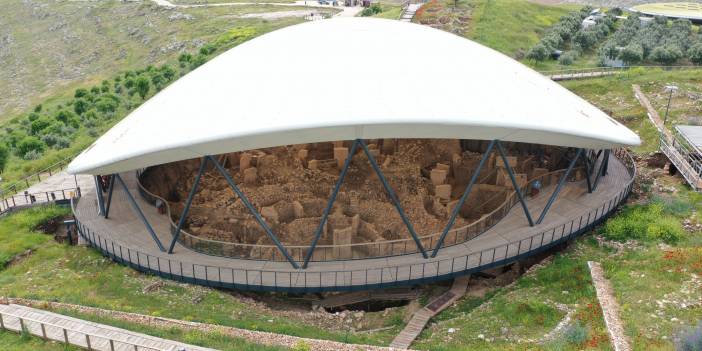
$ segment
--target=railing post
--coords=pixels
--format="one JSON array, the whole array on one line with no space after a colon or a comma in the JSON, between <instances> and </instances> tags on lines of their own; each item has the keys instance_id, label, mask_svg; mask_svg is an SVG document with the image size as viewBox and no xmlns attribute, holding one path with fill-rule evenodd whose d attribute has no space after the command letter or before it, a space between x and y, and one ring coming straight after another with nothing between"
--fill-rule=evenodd
<instances>
[{"instance_id":1,"label":"railing post","mask_svg":"<svg viewBox=\"0 0 702 351\"><path fill-rule=\"evenodd\" d=\"M91 346L89 334L85 334L86 341L87 347L87 348L89 351L93 349L92 348Z\"/></svg>"},{"instance_id":2,"label":"railing post","mask_svg":"<svg viewBox=\"0 0 702 351\"><path fill-rule=\"evenodd\" d=\"M47 338L46 330L45 327L44 323L40 323L40 326L42 334L42 338L46 340Z\"/></svg>"},{"instance_id":3,"label":"railing post","mask_svg":"<svg viewBox=\"0 0 702 351\"><path fill-rule=\"evenodd\" d=\"M63 332L64 340L65 344L69 344L68 332L67 331L64 327L63 329L62 328Z\"/></svg>"}]
</instances>

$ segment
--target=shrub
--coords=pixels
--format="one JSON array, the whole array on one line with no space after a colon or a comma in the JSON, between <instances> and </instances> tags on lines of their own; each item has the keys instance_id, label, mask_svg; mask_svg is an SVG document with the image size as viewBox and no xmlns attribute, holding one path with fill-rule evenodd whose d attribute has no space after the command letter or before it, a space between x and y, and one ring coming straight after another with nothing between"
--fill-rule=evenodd
<instances>
[{"instance_id":1,"label":"shrub","mask_svg":"<svg viewBox=\"0 0 702 351\"><path fill-rule=\"evenodd\" d=\"M45 149L45 145L42 141L35 137L27 136L18 142L16 149L18 156L25 158L25 155L30 152L34 151L37 153L41 153Z\"/></svg>"},{"instance_id":2,"label":"shrub","mask_svg":"<svg viewBox=\"0 0 702 351\"><path fill-rule=\"evenodd\" d=\"M528 51L526 56L527 58L538 62L543 61L548 57L550 53L549 52L546 46L542 43L538 43Z\"/></svg>"},{"instance_id":3,"label":"shrub","mask_svg":"<svg viewBox=\"0 0 702 351\"><path fill-rule=\"evenodd\" d=\"M298 341L291 349L291 351L309 351L311 350L311 346L305 342L303 341Z\"/></svg>"},{"instance_id":4,"label":"shrub","mask_svg":"<svg viewBox=\"0 0 702 351\"><path fill-rule=\"evenodd\" d=\"M144 99L148 93L150 89L150 85L149 81L146 77L142 76L141 76L139 77L138 77L135 83L135 87L137 92L143 100Z\"/></svg>"},{"instance_id":5,"label":"shrub","mask_svg":"<svg viewBox=\"0 0 702 351\"><path fill-rule=\"evenodd\" d=\"M574 62L577 58L577 53L573 51L569 51L564 53L559 57L559 64L564 65L570 65L574 63Z\"/></svg>"},{"instance_id":6,"label":"shrub","mask_svg":"<svg viewBox=\"0 0 702 351\"><path fill-rule=\"evenodd\" d=\"M587 341L588 337L589 331L587 327L582 325L580 321L576 321L575 323L570 325L564 330L563 334L566 341L572 344L577 345L583 345Z\"/></svg>"},{"instance_id":7,"label":"shrub","mask_svg":"<svg viewBox=\"0 0 702 351\"><path fill-rule=\"evenodd\" d=\"M74 94L74 98L81 98L87 96L89 93L86 89L82 88L78 88L80 89L76 89Z\"/></svg>"},{"instance_id":8,"label":"shrub","mask_svg":"<svg viewBox=\"0 0 702 351\"><path fill-rule=\"evenodd\" d=\"M630 207L625 209L622 214L607 221L605 225L600 229L600 233L605 237L611 240L624 241L631 239L645 241L662 241L671 244L678 242L684 235L682 228L678 220L671 216L664 214L664 209L662 203L655 203L648 205L639 205Z\"/></svg>"},{"instance_id":9,"label":"shrub","mask_svg":"<svg viewBox=\"0 0 702 351\"><path fill-rule=\"evenodd\" d=\"M690 47L688 50L688 56L691 62L695 63L696 64L702 64L702 42L698 42Z\"/></svg>"},{"instance_id":10,"label":"shrub","mask_svg":"<svg viewBox=\"0 0 702 351\"><path fill-rule=\"evenodd\" d=\"M41 158L41 152L40 152L36 150L32 150L24 154L22 157L25 160L36 160L40 158Z\"/></svg>"},{"instance_id":11,"label":"shrub","mask_svg":"<svg viewBox=\"0 0 702 351\"><path fill-rule=\"evenodd\" d=\"M681 333L679 343L678 341L676 349L679 351L698 351L702 350L702 321L700 321L696 327L691 327L687 330Z\"/></svg>"},{"instance_id":12,"label":"shrub","mask_svg":"<svg viewBox=\"0 0 702 351\"><path fill-rule=\"evenodd\" d=\"M38 134L45 129L51 124L51 120L47 119L49 118L42 117L33 121L30 126L30 132L33 136Z\"/></svg>"},{"instance_id":13,"label":"shrub","mask_svg":"<svg viewBox=\"0 0 702 351\"><path fill-rule=\"evenodd\" d=\"M73 103L74 111L76 114L81 115L88 109L89 105L87 101L81 98L77 98Z\"/></svg>"},{"instance_id":14,"label":"shrub","mask_svg":"<svg viewBox=\"0 0 702 351\"><path fill-rule=\"evenodd\" d=\"M9 157L9 150L7 146L0 144L0 173L2 173L7 165L7 161Z\"/></svg>"},{"instance_id":15,"label":"shrub","mask_svg":"<svg viewBox=\"0 0 702 351\"><path fill-rule=\"evenodd\" d=\"M629 44L620 52L619 57L621 59L627 64L634 64L640 62L643 58L643 47L639 44Z\"/></svg>"},{"instance_id":16,"label":"shrub","mask_svg":"<svg viewBox=\"0 0 702 351\"><path fill-rule=\"evenodd\" d=\"M653 49L650 55L651 60L663 64L671 64L675 63L678 59L682 57L682 51L676 46L669 46L665 47L657 47Z\"/></svg>"},{"instance_id":17,"label":"shrub","mask_svg":"<svg viewBox=\"0 0 702 351\"><path fill-rule=\"evenodd\" d=\"M361 16L372 16L382 12L382 9L380 5L381 4L375 3L369 7L365 9L361 12Z\"/></svg>"}]
</instances>

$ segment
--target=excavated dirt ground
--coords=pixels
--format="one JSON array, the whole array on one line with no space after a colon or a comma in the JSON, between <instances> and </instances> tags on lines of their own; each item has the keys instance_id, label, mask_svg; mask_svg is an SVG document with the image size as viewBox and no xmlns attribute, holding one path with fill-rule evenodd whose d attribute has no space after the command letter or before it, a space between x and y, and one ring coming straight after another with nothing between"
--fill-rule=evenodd
<instances>
[{"instance_id":1,"label":"excavated dirt ground","mask_svg":"<svg viewBox=\"0 0 702 351\"><path fill-rule=\"evenodd\" d=\"M286 146L220 155L217 160L223 163L244 193L261 213L281 241L288 245L309 245L352 143L345 141ZM395 192L419 236L440 232L477 166L487 145L484 141L409 139L381 139L366 142ZM359 147L335 203L319 244L344 244L383 241L411 237L365 155ZM210 165L201 182L186 222L185 231L199 237L230 242L253 244L270 244L268 237L218 172ZM462 208L453 229L471 223L503 203L511 192L512 186L499 156L494 151L480 174L479 181ZM180 215L200 164L198 159L151 167L141 178L145 188L168 201L175 221ZM521 185L540 174L565 167L565 148L505 142L511 164Z\"/></svg>"}]
</instances>

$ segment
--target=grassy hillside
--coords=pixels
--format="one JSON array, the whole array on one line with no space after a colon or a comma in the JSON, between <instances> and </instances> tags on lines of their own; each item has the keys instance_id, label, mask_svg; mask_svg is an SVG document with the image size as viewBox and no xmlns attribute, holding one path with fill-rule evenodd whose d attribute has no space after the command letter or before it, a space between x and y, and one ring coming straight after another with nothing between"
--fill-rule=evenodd
<instances>
[{"instance_id":1,"label":"grassy hillside","mask_svg":"<svg viewBox=\"0 0 702 351\"><path fill-rule=\"evenodd\" d=\"M547 6L521 0L431 0L418 11L414 21L467 37L512 57L519 59L523 57L527 49L538 42L542 33L548 28L557 22L559 18L577 7L572 5Z\"/></svg>"},{"instance_id":2,"label":"grassy hillside","mask_svg":"<svg viewBox=\"0 0 702 351\"><path fill-rule=\"evenodd\" d=\"M129 2L119 1L64 1L29 0L20 2L0 1L0 64L3 68L0 72L0 121L22 112L47 99L56 99L80 86L98 83L120 71L141 68L149 64L159 64L175 58L183 51L195 51L206 42L234 27L247 26L268 30L300 22L301 18L287 18L271 20L238 18L243 14L251 13L294 10L294 7L248 5L204 8L170 9L156 6L150 1Z\"/></svg>"}]
</instances>

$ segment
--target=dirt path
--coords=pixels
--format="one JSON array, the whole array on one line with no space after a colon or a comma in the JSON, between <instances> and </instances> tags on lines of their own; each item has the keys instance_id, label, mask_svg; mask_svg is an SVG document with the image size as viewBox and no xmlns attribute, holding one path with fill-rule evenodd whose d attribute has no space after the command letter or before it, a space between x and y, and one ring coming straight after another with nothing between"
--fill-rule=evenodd
<instances>
[{"instance_id":1,"label":"dirt path","mask_svg":"<svg viewBox=\"0 0 702 351\"><path fill-rule=\"evenodd\" d=\"M218 332L231 337L242 338L253 343L272 346L281 346L291 348L301 344L309 345L310 350L321 351L392 351L397 349L389 347L355 344L348 344L329 340L311 339L267 332L255 331L211 324L185 321L126 312L115 311L79 305L19 298L0 298L0 304L14 304L48 310L63 309L71 311L116 319L128 322L164 328L176 328L184 330L194 330L206 333L213 332Z\"/></svg>"},{"instance_id":2,"label":"dirt path","mask_svg":"<svg viewBox=\"0 0 702 351\"><path fill-rule=\"evenodd\" d=\"M591 275L596 291L597 298L602 309L604 319L613 347L615 351L627 351L631 350L629 342L624 332L623 324L619 316L619 306L613 294L613 290L608 280L604 277L601 265L598 262L588 261L588 266L590 269Z\"/></svg>"},{"instance_id":3,"label":"dirt path","mask_svg":"<svg viewBox=\"0 0 702 351\"><path fill-rule=\"evenodd\" d=\"M232 2L203 4L175 4L168 0L151 0L156 4L163 7L174 8L185 8L208 7L234 6L255 5L287 6L290 7L305 7L321 9L341 9L341 11L334 16L341 17L354 17L364 8L360 6L348 7L345 6L341 7L328 5L324 5L312 0L298 0L292 3L259 2ZM296 12L295 14L291 14L291 16L297 16ZM256 14L257 16L261 16L263 14ZM292 13L293 11L287 11Z\"/></svg>"}]
</instances>

